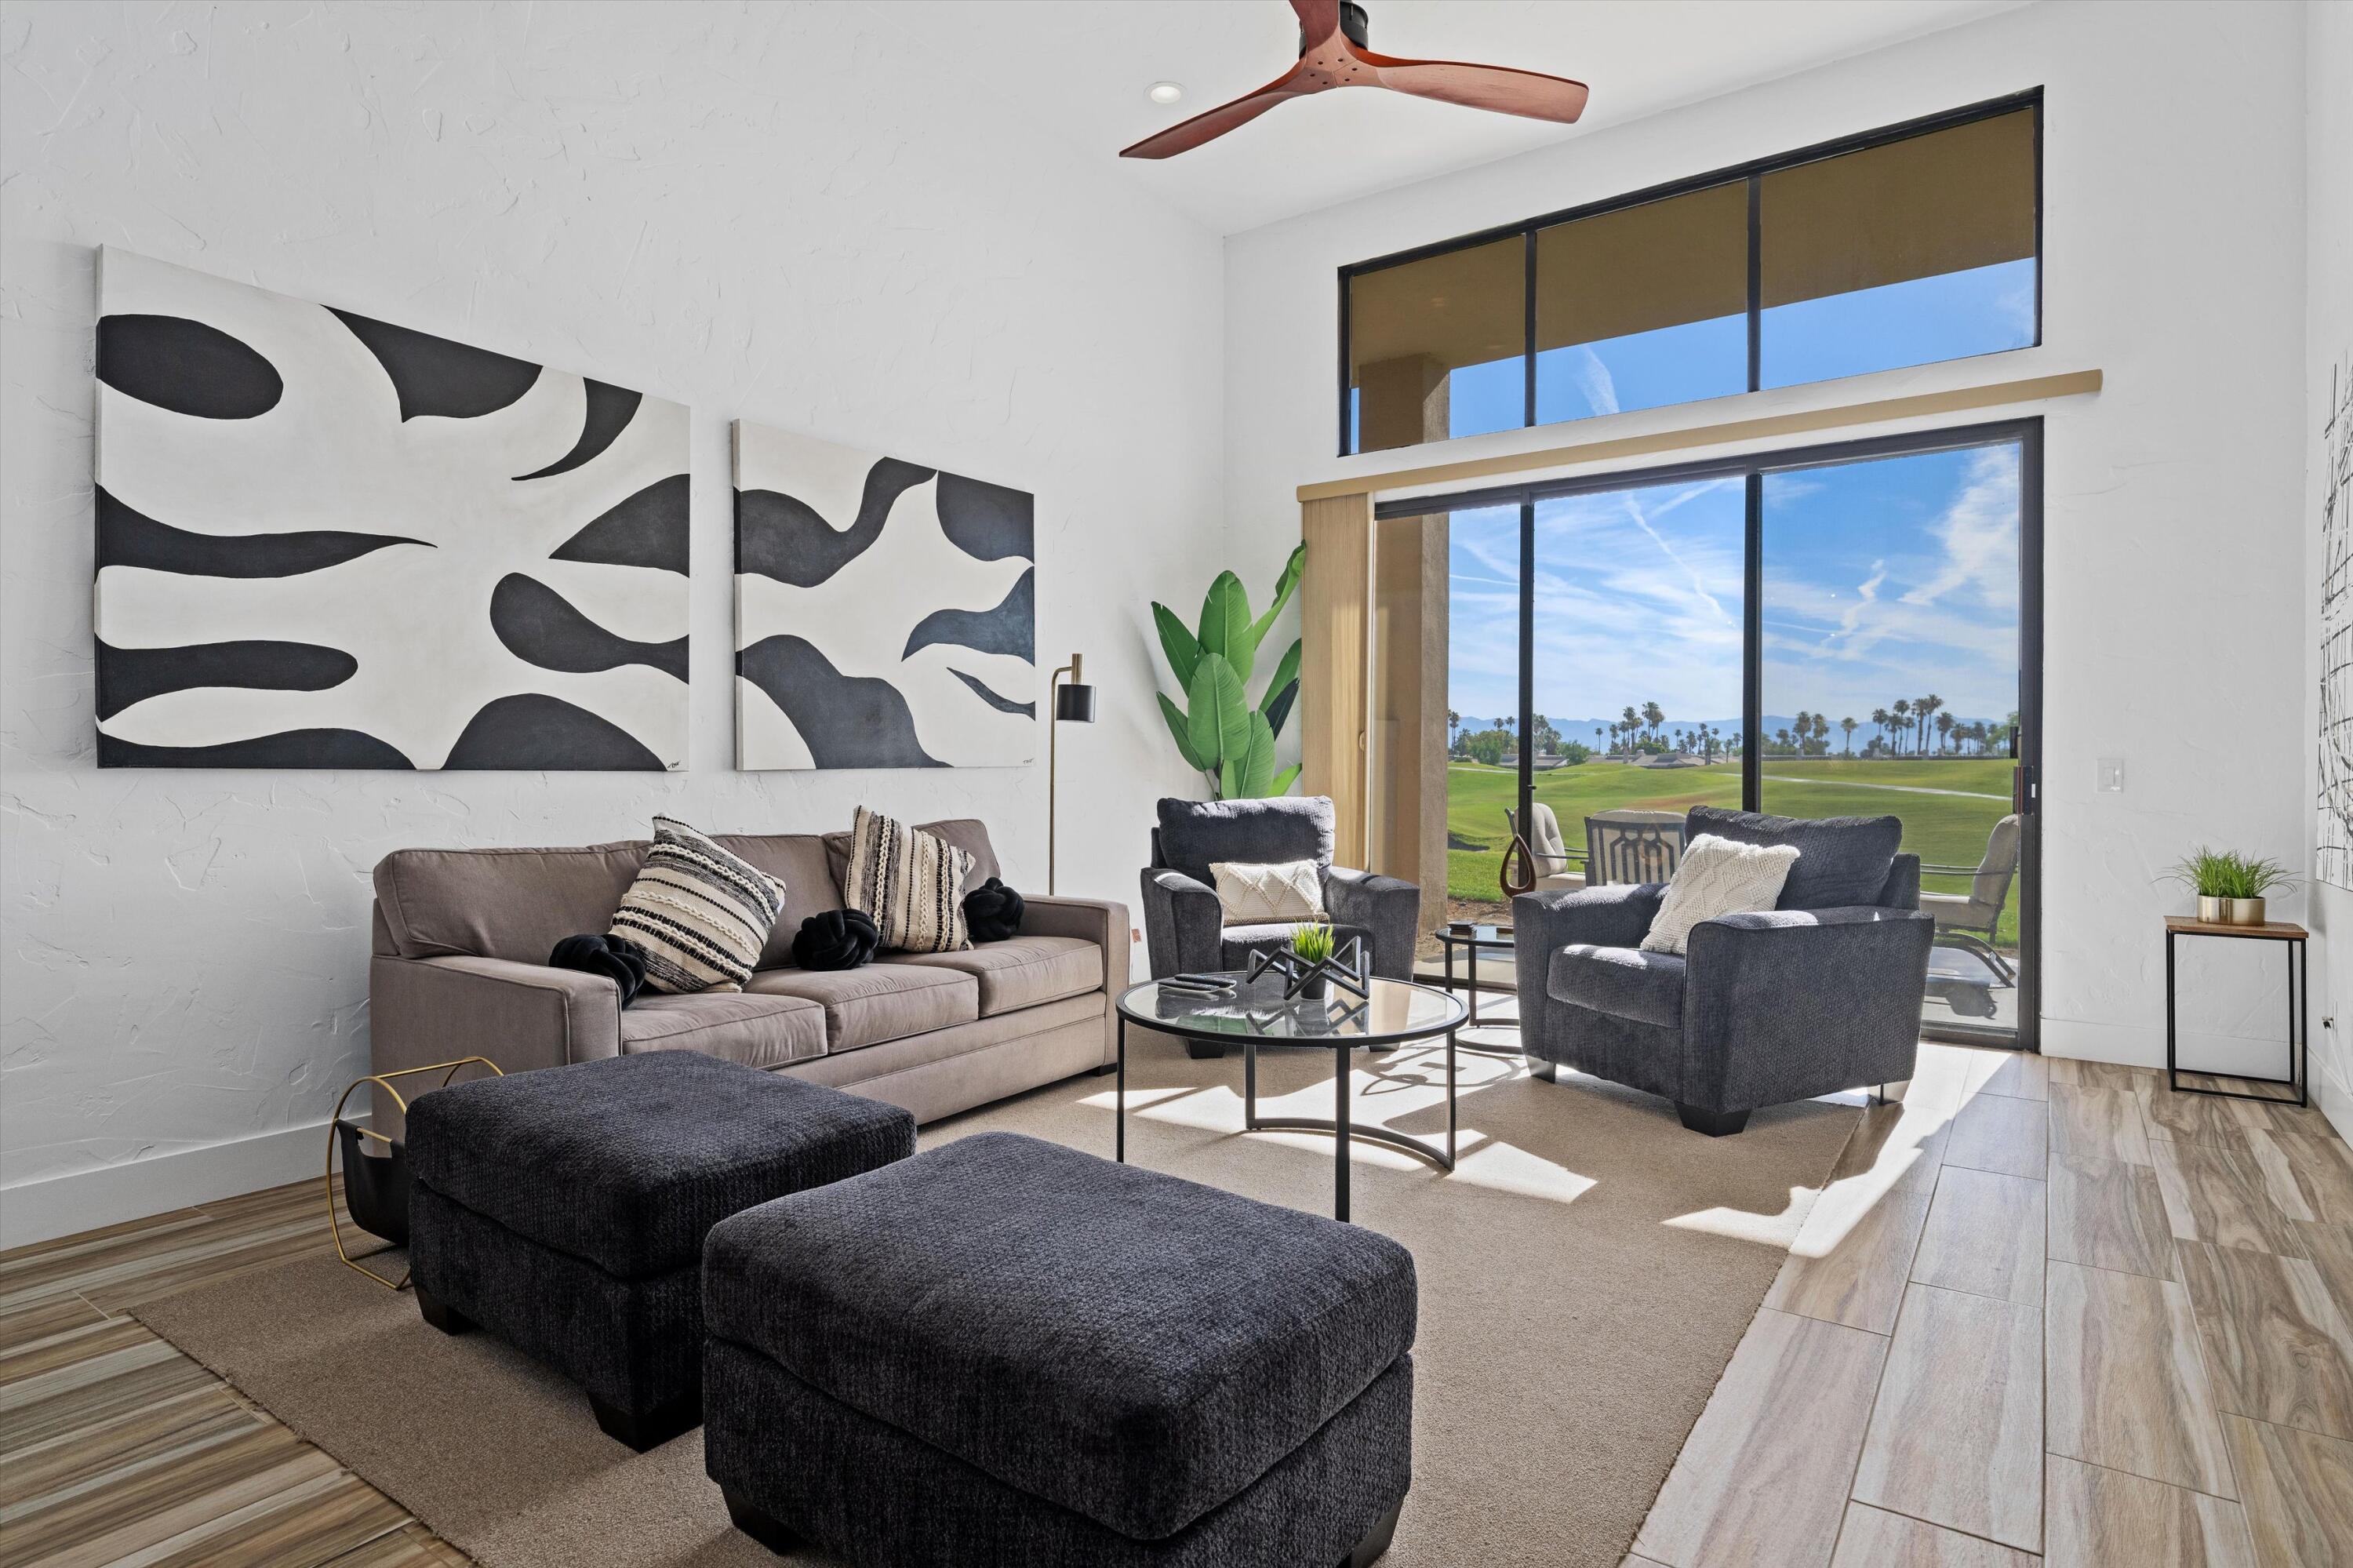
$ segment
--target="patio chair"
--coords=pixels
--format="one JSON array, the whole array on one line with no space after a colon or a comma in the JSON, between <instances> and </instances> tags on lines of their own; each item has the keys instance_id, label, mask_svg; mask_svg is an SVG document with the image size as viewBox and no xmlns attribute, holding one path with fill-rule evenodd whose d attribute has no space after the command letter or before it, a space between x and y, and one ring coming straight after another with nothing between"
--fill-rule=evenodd
<instances>
[{"instance_id":1,"label":"patio chair","mask_svg":"<svg viewBox=\"0 0 2353 1568\"><path fill-rule=\"evenodd\" d=\"M1523 846L1528 868L1535 876L1533 892L1572 891L1587 885L1584 873L1571 870L1571 860L1554 810L1543 801L1531 802L1527 832L1523 832L1515 812L1509 807L1504 808L1508 828L1514 839Z\"/></svg>"},{"instance_id":2,"label":"patio chair","mask_svg":"<svg viewBox=\"0 0 2353 1568\"><path fill-rule=\"evenodd\" d=\"M1586 885L1590 885L1661 883L1672 879L1685 840L1685 817L1681 812L1620 808L1587 816Z\"/></svg>"},{"instance_id":3,"label":"patio chair","mask_svg":"<svg viewBox=\"0 0 2353 1568\"><path fill-rule=\"evenodd\" d=\"M1947 938L1980 957L2006 984L2016 982L2016 969L1994 945L2009 892L2020 864L2022 817L2010 813L1994 823L1983 857L1976 866L1922 865L1923 875L1966 875L1971 878L1971 889L1967 895L1922 892L1918 906L1934 916L1938 938Z\"/></svg>"}]
</instances>

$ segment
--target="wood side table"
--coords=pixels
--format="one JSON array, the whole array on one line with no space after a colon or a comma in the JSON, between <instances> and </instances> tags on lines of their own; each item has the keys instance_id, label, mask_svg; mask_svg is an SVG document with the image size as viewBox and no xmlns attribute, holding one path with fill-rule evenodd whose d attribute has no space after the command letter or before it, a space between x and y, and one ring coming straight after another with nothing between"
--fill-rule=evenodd
<instances>
[{"instance_id":1,"label":"wood side table","mask_svg":"<svg viewBox=\"0 0 2353 1568\"><path fill-rule=\"evenodd\" d=\"M2259 926L2229 925L2179 916L2166 919L2166 1063L2169 1087L2173 1092L2202 1094L2304 1107L2307 1102L2308 1027L2308 931L2291 922L2268 922ZM2288 960L2287 1004L2289 1076L2270 1078L2233 1074L2206 1074L2202 1075L2237 1077L2245 1082L2292 1086L2296 1094L2292 1101L2283 1097L2182 1085L2177 1054L2176 983L2176 939L2184 936L2278 942L2286 945Z\"/></svg>"}]
</instances>

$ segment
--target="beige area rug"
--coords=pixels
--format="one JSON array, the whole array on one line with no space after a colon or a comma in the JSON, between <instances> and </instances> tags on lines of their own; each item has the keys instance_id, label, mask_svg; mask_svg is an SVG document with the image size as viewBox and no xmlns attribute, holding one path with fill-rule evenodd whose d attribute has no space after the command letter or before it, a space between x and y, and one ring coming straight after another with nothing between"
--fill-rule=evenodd
<instances>
[{"instance_id":1,"label":"beige area rug","mask_svg":"<svg viewBox=\"0 0 2353 1568\"><path fill-rule=\"evenodd\" d=\"M1398 1238L1415 1253L1421 1288L1412 1489L1388 1564L1616 1568L1859 1115L1852 1107L1815 1101L1757 1114L1743 1136L1713 1140L1683 1131L1662 1102L1566 1074L1557 1086L1527 1079L1516 1058L1461 1053L1461 1161L1452 1176L1361 1143L1352 1164L1356 1221ZM730 1530L695 1433L635 1457L596 1430L582 1395L482 1333L449 1340L421 1323L410 1295L385 1293L333 1261L323 1255L194 1290L140 1310L148 1324L491 1568L597 1564L753 1568L778 1561ZM1328 1138L1241 1132L1241 1061L1191 1062L1173 1041L1140 1034L1132 1043L1130 1158L1137 1163L1274 1202L1330 1213L1334 1163ZM1012 1128L1109 1154L1113 1080L1082 1077L924 1130L926 1147L982 1129ZM1356 1056L1360 1113L1409 1133L1443 1135L1442 1050ZM1281 1052L1261 1060L1262 1113L1329 1115L1332 1058L1322 1052Z\"/></svg>"}]
</instances>

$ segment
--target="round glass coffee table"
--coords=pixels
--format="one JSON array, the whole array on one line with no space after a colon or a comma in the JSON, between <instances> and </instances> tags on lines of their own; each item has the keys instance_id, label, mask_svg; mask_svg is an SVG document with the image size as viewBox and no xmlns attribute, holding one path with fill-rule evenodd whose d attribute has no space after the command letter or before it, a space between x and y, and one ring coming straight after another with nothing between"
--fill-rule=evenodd
<instances>
[{"instance_id":1,"label":"round glass coffee table","mask_svg":"<svg viewBox=\"0 0 2353 1568\"><path fill-rule=\"evenodd\" d=\"M1467 1019L1464 1004L1448 992L1429 986L1379 978L1370 980L1361 999L1334 984L1324 1000L1284 999L1282 976L1271 973L1251 981L1237 970L1222 976L1235 982L1233 991L1213 996L1183 991L1151 981L1130 988L1117 999L1117 1096L1114 1158L1124 1162L1127 1029L1131 1022L1186 1040L1241 1044L1245 1055L1245 1129L1324 1132L1335 1137L1335 1217L1349 1219L1349 1143L1355 1138L1393 1148L1450 1171L1454 1168L1457 1119L1455 1033ZM1441 1036L1447 1044L1445 1146L1377 1126L1356 1126L1350 1118L1351 1052L1356 1048L1393 1046ZM1331 1047L1335 1063L1335 1108L1333 1119L1260 1117L1257 1107L1257 1054L1260 1045Z\"/></svg>"}]
</instances>

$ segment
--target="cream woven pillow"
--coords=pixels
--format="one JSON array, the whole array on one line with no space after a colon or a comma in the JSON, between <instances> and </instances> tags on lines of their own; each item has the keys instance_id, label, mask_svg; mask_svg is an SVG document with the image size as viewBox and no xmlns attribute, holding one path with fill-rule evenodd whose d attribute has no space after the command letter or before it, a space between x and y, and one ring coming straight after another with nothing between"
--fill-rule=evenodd
<instances>
[{"instance_id":1,"label":"cream woven pillow","mask_svg":"<svg viewBox=\"0 0 2353 1568\"><path fill-rule=\"evenodd\" d=\"M856 808L849 863L840 887L848 906L871 916L879 930L881 950L933 953L964 950L972 946L962 907L965 882L976 865L976 856L938 836L860 807Z\"/></svg>"},{"instance_id":2,"label":"cream woven pillow","mask_svg":"<svg viewBox=\"0 0 2353 1568\"><path fill-rule=\"evenodd\" d=\"M628 938L645 951L648 990L678 994L738 991L748 981L784 903L786 887L686 824L659 815L653 819L654 839L642 867L613 916L609 935Z\"/></svg>"},{"instance_id":3,"label":"cream woven pillow","mask_svg":"<svg viewBox=\"0 0 2353 1568\"><path fill-rule=\"evenodd\" d=\"M1319 868L1314 860L1259 864L1213 862L1209 866L1223 911L1223 924L1231 926L1324 920Z\"/></svg>"},{"instance_id":4,"label":"cream woven pillow","mask_svg":"<svg viewBox=\"0 0 2353 1568\"><path fill-rule=\"evenodd\" d=\"M1645 950L1683 955L1691 930L1697 924L1730 914L1773 909L1800 851L1791 845L1750 845L1704 833L1691 842L1685 848L1653 922L1639 946Z\"/></svg>"}]
</instances>

